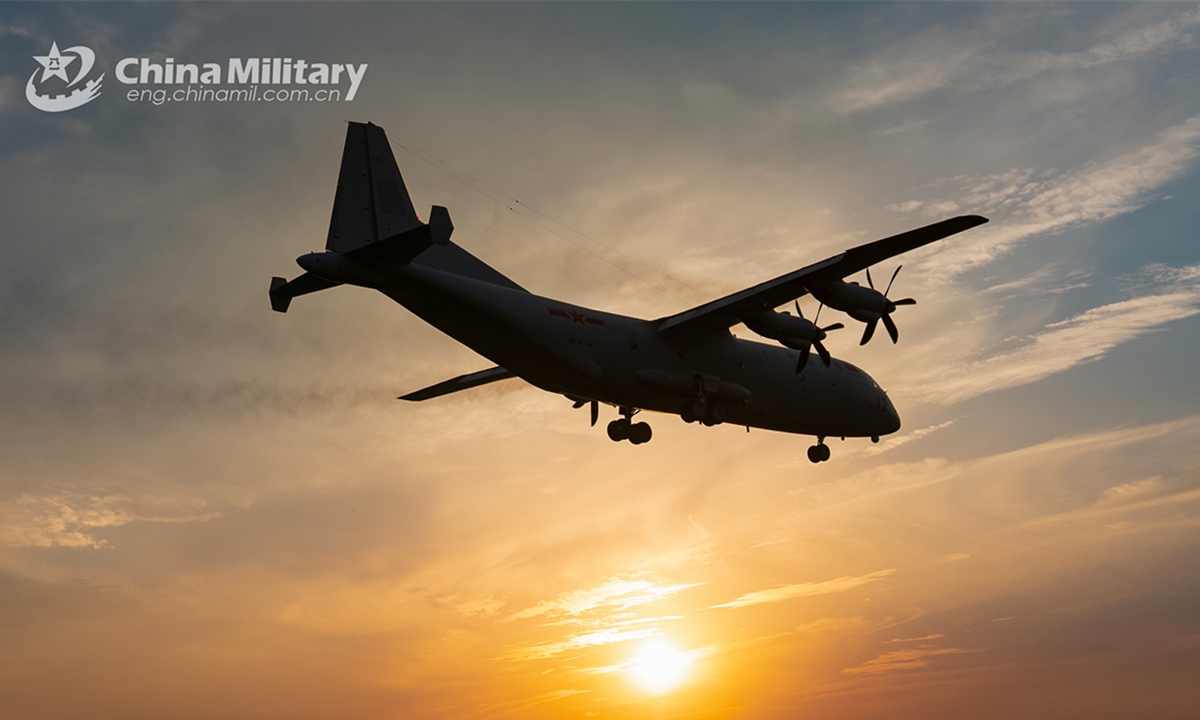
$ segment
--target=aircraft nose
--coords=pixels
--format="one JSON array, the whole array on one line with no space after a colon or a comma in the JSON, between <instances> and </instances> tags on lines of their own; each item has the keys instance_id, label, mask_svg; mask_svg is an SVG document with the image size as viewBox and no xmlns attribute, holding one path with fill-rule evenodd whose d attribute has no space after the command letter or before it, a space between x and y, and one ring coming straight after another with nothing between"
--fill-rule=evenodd
<instances>
[{"instance_id":1,"label":"aircraft nose","mask_svg":"<svg viewBox=\"0 0 1200 720\"><path fill-rule=\"evenodd\" d=\"M898 413L886 393L877 386L873 389L875 397L871 403L874 409L871 425L873 429L872 435L881 436L897 432L901 426L901 421Z\"/></svg>"},{"instance_id":2,"label":"aircraft nose","mask_svg":"<svg viewBox=\"0 0 1200 720\"><path fill-rule=\"evenodd\" d=\"M901 426L901 421L899 415L886 394L881 394L881 403L884 416L884 424L886 428L882 434L890 434L898 431Z\"/></svg>"}]
</instances>

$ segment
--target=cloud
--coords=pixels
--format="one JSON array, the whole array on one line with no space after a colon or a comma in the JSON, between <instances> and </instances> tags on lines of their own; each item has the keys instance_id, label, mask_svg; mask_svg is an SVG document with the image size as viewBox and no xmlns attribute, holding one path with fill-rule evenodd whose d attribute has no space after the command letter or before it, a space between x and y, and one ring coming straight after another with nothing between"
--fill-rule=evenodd
<instances>
[{"instance_id":1,"label":"cloud","mask_svg":"<svg viewBox=\"0 0 1200 720\"><path fill-rule=\"evenodd\" d=\"M496 614L505 604L504 600L497 599L489 596L487 598L459 603L455 606L456 611L463 615L468 617L477 616L491 616Z\"/></svg>"},{"instance_id":2,"label":"cloud","mask_svg":"<svg viewBox=\"0 0 1200 720\"><path fill-rule=\"evenodd\" d=\"M944 634L932 634L914 638L894 638L891 640L887 641L887 644L898 643L919 642L943 638Z\"/></svg>"},{"instance_id":3,"label":"cloud","mask_svg":"<svg viewBox=\"0 0 1200 720\"><path fill-rule=\"evenodd\" d=\"M1187 279L1164 292L1100 306L1064 320L1047 325L1043 331L1033 335L1020 347L984 358L936 367L914 384L923 400L945 404L958 402L989 392L1029 384L1084 363L1100 359L1115 347L1140 337L1163 324L1200 314L1200 283L1194 280L1193 268L1183 268L1172 276Z\"/></svg>"},{"instance_id":4,"label":"cloud","mask_svg":"<svg viewBox=\"0 0 1200 720\"><path fill-rule=\"evenodd\" d=\"M1057 263L1036 270L1017 280L997 284L987 288L983 292L1002 298L1015 297L1028 297L1033 294L1044 295L1063 294L1071 290L1089 287L1092 274L1086 270L1076 269L1066 272L1065 277L1059 275L1062 271Z\"/></svg>"},{"instance_id":5,"label":"cloud","mask_svg":"<svg viewBox=\"0 0 1200 720\"><path fill-rule=\"evenodd\" d=\"M979 652L979 650L967 650L960 648L937 648L927 647L921 648L898 650L884 653L858 666L844 669L842 673L870 675L881 674L898 670L916 669L927 666L929 662L926 658L943 655L954 655L972 652Z\"/></svg>"},{"instance_id":6,"label":"cloud","mask_svg":"<svg viewBox=\"0 0 1200 720\"><path fill-rule=\"evenodd\" d=\"M1160 475L1126 483L1111 487L1104 491L1103 500L1108 501L1122 502L1150 493L1159 491L1163 488L1164 484Z\"/></svg>"},{"instance_id":7,"label":"cloud","mask_svg":"<svg viewBox=\"0 0 1200 720\"><path fill-rule=\"evenodd\" d=\"M1189 47L1195 43L1191 28L1200 23L1200 12L1190 9L1176 18L1151 24L1137 25L1118 31L1115 37L1100 39L1086 50L1059 52L1040 51L1012 52L997 47L995 41L985 41L976 33L962 33L951 39L945 39L943 29L939 28L890 49L854 70L846 85L828 99L828 105L838 114L854 114L908 101L939 90L967 92L999 88L1055 71L1080 70Z\"/></svg>"},{"instance_id":8,"label":"cloud","mask_svg":"<svg viewBox=\"0 0 1200 720\"><path fill-rule=\"evenodd\" d=\"M0 547L42 547L100 548L108 544L93 534L93 530L120 526L135 522L175 523L205 521L221 517L220 513L213 512L206 501L196 498L176 497L135 499L125 495L92 495L64 491L53 495L23 494L17 498L0 503Z\"/></svg>"},{"instance_id":9,"label":"cloud","mask_svg":"<svg viewBox=\"0 0 1200 720\"><path fill-rule=\"evenodd\" d=\"M613 608L617 611L656 601L703 583L660 585L650 581L613 579L597 588L590 590L579 590L566 593L553 600L543 602L510 615L505 621L524 619L545 615L554 616L579 616L603 608Z\"/></svg>"},{"instance_id":10,"label":"cloud","mask_svg":"<svg viewBox=\"0 0 1200 720\"><path fill-rule=\"evenodd\" d=\"M914 120L903 123L899 125L888 128L880 132L881 135L886 136L898 135L930 124L931 120Z\"/></svg>"},{"instance_id":11,"label":"cloud","mask_svg":"<svg viewBox=\"0 0 1200 720\"><path fill-rule=\"evenodd\" d=\"M569 651L590 647L643 639L662 634L657 628L650 628L631 630L618 630L609 628L593 632L572 636L565 640L530 645L510 649L503 655L504 659L523 661L548 659Z\"/></svg>"},{"instance_id":12,"label":"cloud","mask_svg":"<svg viewBox=\"0 0 1200 720\"><path fill-rule=\"evenodd\" d=\"M939 430L954 424L954 419L939 424L915 430L900 436L893 437L878 444L866 446L863 452L867 455L875 455L883 453L924 437Z\"/></svg>"},{"instance_id":13,"label":"cloud","mask_svg":"<svg viewBox=\"0 0 1200 720\"><path fill-rule=\"evenodd\" d=\"M896 569L887 569L860 576L852 577L848 576L826 581L788 585L749 593L729 602L711 606L707 609L726 608L737 608L803 597L828 594L846 591L884 578L894 573Z\"/></svg>"},{"instance_id":14,"label":"cloud","mask_svg":"<svg viewBox=\"0 0 1200 720\"><path fill-rule=\"evenodd\" d=\"M952 244L936 246L924 252L923 266L933 273L953 276L991 262L1028 238L1056 233L1067 228L1107 220L1145 206L1152 191L1190 171L1200 154L1200 115L1159 132L1152 143L1100 164L1091 163L1069 172L1021 168L990 176L954 178L960 187L953 200L907 201L888 208L913 213L939 209L945 202L953 202L965 210L991 217L992 223Z\"/></svg>"}]
</instances>

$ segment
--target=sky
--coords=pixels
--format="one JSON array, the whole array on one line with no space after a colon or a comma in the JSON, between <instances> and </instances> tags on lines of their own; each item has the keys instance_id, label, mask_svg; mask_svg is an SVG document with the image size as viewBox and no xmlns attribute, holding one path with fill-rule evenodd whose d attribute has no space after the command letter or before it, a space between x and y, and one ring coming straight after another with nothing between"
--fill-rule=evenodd
<instances>
[{"instance_id":1,"label":"sky","mask_svg":"<svg viewBox=\"0 0 1200 720\"><path fill-rule=\"evenodd\" d=\"M0 564L0 703L11 718L1012 718L1192 718L1200 688L1200 241L1200 6L1192 3L499 3L7 4L0 6ZM285 316L269 310L269 277L300 274L292 259L323 246L347 120L384 126L419 213L436 203L450 208L457 242L537 294L648 319L668 315L879 238L958 214L984 214L990 224L879 265L876 280L903 263L893 294L918 298L895 314L901 340L858 346L858 323L829 336L831 352L867 370L889 393L905 425L879 442L831 439L832 461L809 464L811 438L651 416L654 441L637 447L608 438L569 402L514 380L415 405L395 396L491 365L377 293L347 286L296 299ZM196 64L256 56L368 65L354 100L330 102L130 101L116 65L128 57ZM92 49L101 95L69 112L41 112L24 97L52 45Z\"/></svg>"}]
</instances>

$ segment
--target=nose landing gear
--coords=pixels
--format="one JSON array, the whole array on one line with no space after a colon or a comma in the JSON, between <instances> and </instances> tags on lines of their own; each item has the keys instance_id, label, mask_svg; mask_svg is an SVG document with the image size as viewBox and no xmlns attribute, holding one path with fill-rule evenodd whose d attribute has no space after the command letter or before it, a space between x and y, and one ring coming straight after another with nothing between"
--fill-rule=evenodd
<instances>
[{"instance_id":1,"label":"nose landing gear","mask_svg":"<svg viewBox=\"0 0 1200 720\"><path fill-rule=\"evenodd\" d=\"M819 437L816 445L810 447L807 451L808 459L815 464L829 460L831 452L828 446L824 444L824 437Z\"/></svg>"},{"instance_id":2,"label":"nose landing gear","mask_svg":"<svg viewBox=\"0 0 1200 720\"><path fill-rule=\"evenodd\" d=\"M632 423L632 416L638 412L636 408L621 407L620 411L623 417L610 422L607 427L607 433L611 440L617 442L628 440L635 445L639 445L648 442L652 436L652 429L650 425L644 422Z\"/></svg>"}]
</instances>

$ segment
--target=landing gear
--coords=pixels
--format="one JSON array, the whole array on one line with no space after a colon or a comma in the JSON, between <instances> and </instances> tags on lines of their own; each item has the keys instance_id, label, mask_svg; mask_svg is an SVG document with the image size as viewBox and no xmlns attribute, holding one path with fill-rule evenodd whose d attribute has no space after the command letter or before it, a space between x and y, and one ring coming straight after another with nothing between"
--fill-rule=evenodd
<instances>
[{"instance_id":1,"label":"landing gear","mask_svg":"<svg viewBox=\"0 0 1200 720\"><path fill-rule=\"evenodd\" d=\"M680 410L680 416L686 423L700 422L707 426L713 426L721 424L727 419L727 405L711 395L706 399L698 394L685 400Z\"/></svg>"},{"instance_id":2,"label":"landing gear","mask_svg":"<svg viewBox=\"0 0 1200 720\"><path fill-rule=\"evenodd\" d=\"M818 444L810 447L807 451L808 459L815 464L829 460L831 452L828 446L824 444L824 437L818 438Z\"/></svg>"},{"instance_id":3,"label":"landing gear","mask_svg":"<svg viewBox=\"0 0 1200 720\"><path fill-rule=\"evenodd\" d=\"M619 442L625 440L629 440L631 444L638 445L648 442L652 437L652 427L647 423L643 422L633 423L630 418L639 411L637 409L622 407L620 411L624 417L611 421L607 427L607 433L612 441Z\"/></svg>"},{"instance_id":4,"label":"landing gear","mask_svg":"<svg viewBox=\"0 0 1200 720\"><path fill-rule=\"evenodd\" d=\"M725 404L715 398L711 398L707 404L707 410L702 421L705 426L714 426L723 423L726 417L727 412Z\"/></svg>"},{"instance_id":5,"label":"landing gear","mask_svg":"<svg viewBox=\"0 0 1200 720\"><path fill-rule=\"evenodd\" d=\"M622 419L617 419L610 422L607 427L608 436L615 442L619 442L628 439L630 434L631 426L628 420Z\"/></svg>"},{"instance_id":6,"label":"landing gear","mask_svg":"<svg viewBox=\"0 0 1200 720\"><path fill-rule=\"evenodd\" d=\"M698 396L688 397L683 404L680 411L681 418L688 423L693 423L700 420L706 416L706 405L703 399Z\"/></svg>"}]
</instances>

